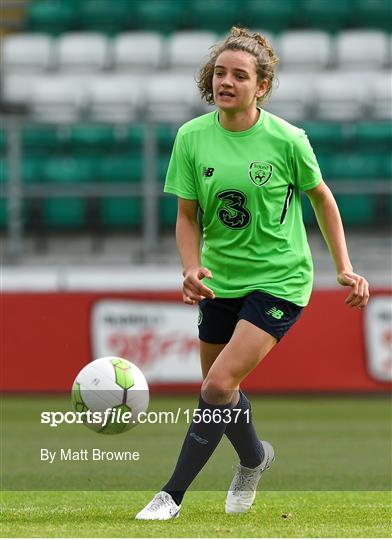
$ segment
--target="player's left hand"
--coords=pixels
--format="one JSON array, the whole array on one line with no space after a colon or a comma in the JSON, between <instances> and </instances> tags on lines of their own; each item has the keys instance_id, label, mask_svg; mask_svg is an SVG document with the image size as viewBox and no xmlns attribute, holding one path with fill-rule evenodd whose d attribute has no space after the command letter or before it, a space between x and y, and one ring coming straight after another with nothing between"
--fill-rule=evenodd
<instances>
[{"instance_id":1,"label":"player's left hand","mask_svg":"<svg viewBox=\"0 0 392 540\"><path fill-rule=\"evenodd\" d=\"M339 284L343 286L347 286L351 287L351 291L345 300L345 304L351 307L361 309L367 305L369 297L369 284L365 278L353 272L342 272L337 275L337 280Z\"/></svg>"}]
</instances>

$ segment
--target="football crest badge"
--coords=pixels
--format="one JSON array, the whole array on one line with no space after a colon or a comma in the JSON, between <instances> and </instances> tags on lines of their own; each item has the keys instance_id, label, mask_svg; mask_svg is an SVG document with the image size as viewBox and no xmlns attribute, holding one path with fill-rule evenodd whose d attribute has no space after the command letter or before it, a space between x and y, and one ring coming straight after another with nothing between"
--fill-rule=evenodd
<instances>
[{"instance_id":1,"label":"football crest badge","mask_svg":"<svg viewBox=\"0 0 392 540\"><path fill-rule=\"evenodd\" d=\"M273 169L272 165L266 162L262 161L255 161L250 164L249 169L249 175L251 180L257 187L261 187L269 181L273 173Z\"/></svg>"}]
</instances>

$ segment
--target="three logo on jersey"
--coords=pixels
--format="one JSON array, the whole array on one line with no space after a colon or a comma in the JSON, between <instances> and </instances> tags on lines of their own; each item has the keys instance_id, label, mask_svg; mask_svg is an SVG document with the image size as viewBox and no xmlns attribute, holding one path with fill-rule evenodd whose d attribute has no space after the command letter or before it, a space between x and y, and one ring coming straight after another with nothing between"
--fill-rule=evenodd
<instances>
[{"instance_id":1,"label":"three logo on jersey","mask_svg":"<svg viewBox=\"0 0 392 540\"><path fill-rule=\"evenodd\" d=\"M270 163L263 161L255 161L250 163L249 167L248 172L250 179L257 187L261 187L267 183L271 178L273 174L273 167ZM202 177L210 178L214 175L215 168L211 167L203 167Z\"/></svg>"}]
</instances>

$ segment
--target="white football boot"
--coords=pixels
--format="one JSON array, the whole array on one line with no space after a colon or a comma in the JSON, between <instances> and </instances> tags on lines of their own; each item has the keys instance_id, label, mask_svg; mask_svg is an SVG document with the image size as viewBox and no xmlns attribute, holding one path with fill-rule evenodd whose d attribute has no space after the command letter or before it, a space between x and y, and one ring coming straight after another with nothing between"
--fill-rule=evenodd
<instances>
[{"instance_id":1,"label":"white football boot","mask_svg":"<svg viewBox=\"0 0 392 540\"><path fill-rule=\"evenodd\" d=\"M142 520L168 520L179 516L181 505L178 506L173 499L170 494L160 490L153 498L135 517L135 519Z\"/></svg>"},{"instance_id":2,"label":"white football boot","mask_svg":"<svg viewBox=\"0 0 392 540\"><path fill-rule=\"evenodd\" d=\"M260 441L264 450L264 458L261 464L255 468L248 468L238 464L236 473L229 488L227 495L225 507L226 513L243 513L249 510L255 498L256 494L257 486L261 477L262 473L270 467L275 458L274 450L271 444L266 441Z\"/></svg>"}]
</instances>

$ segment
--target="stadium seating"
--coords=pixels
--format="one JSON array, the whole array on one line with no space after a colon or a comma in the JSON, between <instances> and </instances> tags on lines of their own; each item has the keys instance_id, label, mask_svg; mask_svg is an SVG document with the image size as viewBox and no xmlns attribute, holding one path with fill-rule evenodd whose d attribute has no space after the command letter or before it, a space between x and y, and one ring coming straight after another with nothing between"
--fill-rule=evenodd
<instances>
[{"instance_id":1,"label":"stadium seating","mask_svg":"<svg viewBox=\"0 0 392 540\"><path fill-rule=\"evenodd\" d=\"M226 32L234 24L238 23L239 15L238 4L236 0L190 0L187 2L186 13L187 14L185 24L187 28L191 28L195 30L208 30L221 33Z\"/></svg>"},{"instance_id":2,"label":"stadium seating","mask_svg":"<svg viewBox=\"0 0 392 540\"><path fill-rule=\"evenodd\" d=\"M88 76L84 75L77 76L55 75L40 78L33 83L29 96L29 103L32 115L35 120L45 122L76 122L80 117L84 106L86 102L88 93L87 86L90 80Z\"/></svg>"},{"instance_id":3,"label":"stadium seating","mask_svg":"<svg viewBox=\"0 0 392 540\"><path fill-rule=\"evenodd\" d=\"M139 28L145 30L155 30L166 33L172 32L182 27L185 22L185 18L187 15L187 4L181 0L161 0L158 2L138 2L135 7L136 11L135 15L138 27Z\"/></svg>"},{"instance_id":4,"label":"stadium seating","mask_svg":"<svg viewBox=\"0 0 392 540\"><path fill-rule=\"evenodd\" d=\"M21 164L21 172L22 180L24 184L35 183L42 181L42 177L41 170L42 172L43 159L35 157L25 157ZM0 185L3 186L9 181L9 166L6 157L0 157Z\"/></svg>"},{"instance_id":5,"label":"stadium seating","mask_svg":"<svg viewBox=\"0 0 392 540\"><path fill-rule=\"evenodd\" d=\"M179 73L174 74L167 74L157 75L146 82L145 95L147 116L150 120L160 122L180 122L189 119L200 101L195 83L190 76Z\"/></svg>"},{"instance_id":6,"label":"stadium seating","mask_svg":"<svg viewBox=\"0 0 392 540\"><path fill-rule=\"evenodd\" d=\"M112 52L113 58L114 69L123 72L129 71L134 72L146 72L158 69L163 61L163 40L161 34L154 32L131 32L119 34L114 40Z\"/></svg>"},{"instance_id":7,"label":"stadium seating","mask_svg":"<svg viewBox=\"0 0 392 540\"><path fill-rule=\"evenodd\" d=\"M291 27L294 24L298 8L298 3L294 0L265 0L261 2L258 0L245 0L239 4L239 10L238 21L245 26L253 28L260 28L267 29L271 32L279 32Z\"/></svg>"},{"instance_id":8,"label":"stadium seating","mask_svg":"<svg viewBox=\"0 0 392 540\"><path fill-rule=\"evenodd\" d=\"M147 127L156 124L157 182L163 183L178 125L192 117L212 109L201 102L193 77L210 48L232 24L241 23L253 29L266 29L280 59L278 80L265 109L304 128L318 157L325 180L333 182L387 180L392 176L390 153L392 141L391 75L392 55L386 4L383 0L190 0L121 0L31 0L27 6L26 33L9 35L2 42L2 97L8 104L28 106L34 120L52 124L28 125L22 129L22 178L24 183L46 182L51 185L70 186L96 181L109 185L118 182L140 184L144 177L144 140ZM92 207L99 226L118 228L140 227L144 207L139 196L87 198L76 196L43 199L40 213L42 225L49 228L81 228L89 223ZM345 223L351 225L381 223L382 195L338 193L337 197ZM162 227L173 226L177 212L175 198L163 196L159 201L159 219ZM5 134L0 130L0 183L8 181ZM315 224L313 212L305 198L303 205L305 223ZM5 225L6 211L4 199L0 199L0 227Z\"/></svg>"},{"instance_id":9,"label":"stadium seating","mask_svg":"<svg viewBox=\"0 0 392 540\"><path fill-rule=\"evenodd\" d=\"M49 228L74 229L78 229L85 226L87 222L87 199L80 197L68 197L66 198L50 198L43 200L41 208L41 217L42 225Z\"/></svg>"},{"instance_id":10,"label":"stadium seating","mask_svg":"<svg viewBox=\"0 0 392 540\"><path fill-rule=\"evenodd\" d=\"M356 0L354 8L352 11L353 18L353 22L360 26L369 28L382 29L389 31L391 30L391 7L389 1L381 0Z\"/></svg>"},{"instance_id":11,"label":"stadium seating","mask_svg":"<svg viewBox=\"0 0 392 540\"><path fill-rule=\"evenodd\" d=\"M50 36L46 34L15 34L7 37L4 41L2 49L2 69L8 72L12 71L27 72L25 71L38 72L48 70L51 66L52 62L53 48L52 40Z\"/></svg>"},{"instance_id":12,"label":"stadium seating","mask_svg":"<svg viewBox=\"0 0 392 540\"><path fill-rule=\"evenodd\" d=\"M389 72L384 73L380 72L373 75L370 79L370 86L368 107L370 116L375 119L381 120L392 119L391 93L392 83L392 78Z\"/></svg>"},{"instance_id":13,"label":"stadium seating","mask_svg":"<svg viewBox=\"0 0 392 540\"><path fill-rule=\"evenodd\" d=\"M8 216L7 199L5 198L1 198L0 201L0 228L5 228L8 222Z\"/></svg>"},{"instance_id":14,"label":"stadium seating","mask_svg":"<svg viewBox=\"0 0 392 540\"><path fill-rule=\"evenodd\" d=\"M166 124L159 124L157 127L157 141L159 150L162 152L170 153L172 149L174 141L176 136L177 130L179 126L172 124L164 125Z\"/></svg>"},{"instance_id":15,"label":"stadium seating","mask_svg":"<svg viewBox=\"0 0 392 540\"><path fill-rule=\"evenodd\" d=\"M135 12L136 2L115 1L107 2L100 0L85 0L80 3L80 18L82 28L86 31L93 31L102 32L110 34L115 34L128 28L132 25L132 22L135 18Z\"/></svg>"},{"instance_id":16,"label":"stadium seating","mask_svg":"<svg viewBox=\"0 0 392 540\"><path fill-rule=\"evenodd\" d=\"M336 38L336 58L339 69L346 70L354 70L358 71L363 70L379 70L388 64L390 41L385 33L381 31L373 31L365 30L357 31L349 31L341 32Z\"/></svg>"},{"instance_id":17,"label":"stadium seating","mask_svg":"<svg viewBox=\"0 0 392 540\"><path fill-rule=\"evenodd\" d=\"M302 0L301 6L301 17L307 27L323 29L330 31L336 31L348 26L352 17L353 4L352 0Z\"/></svg>"},{"instance_id":18,"label":"stadium seating","mask_svg":"<svg viewBox=\"0 0 392 540\"><path fill-rule=\"evenodd\" d=\"M143 178L143 163L142 156L139 154L122 153L120 154L105 155L97 158L97 172L96 179L103 182L141 182Z\"/></svg>"},{"instance_id":19,"label":"stadium seating","mask_svg":"<svg viewBox=\"0 0 392 540\"><path fill-rule=\"evenodd\" d=\"M31 124L23 127L21 136L24 155L46 155L55 151L61 151L63 142L61 134L61 129L57 126Z\"/></svg>"},{"instance_id":20,"label":"stadium seating","mask_svg":"<svg viewBox=\"0 0 392 540\"><path fill-rule=\"evenodd\" d=\"M338 152L329 154L319 154L318 158L322 169L327 180L343 179L364 180L370 180L373 178L389 178L388 171L390 167L390 161L387 154L348 152Z\"/></svg>"},{"instance_id":21,"label":"stadium seating","mask_svg":"<svg viewBox=\"0 0 392 540\"><path fill-rule=\"evenodd\" d=\"M177 215L177 198L170 196L163 196L160 201L159 213L160 217L160 224L164 227L169 227L174 225L176 221Z\"/></svg>"},{"instance_id":22,"label":"stadium seating","mask_svg":"<svg viewBox=\"0 0 392 540\"><path fill-rule=\"evenodd\" d=\"M270 112L293 122L300 120L307 117L309 102L311 97L313 81L313 75L309 73L300 74L292 72L279 72L271 94L265 105L265 109Z\"/></svg>"},{"instance_id":23,"label":"stadium seating","mask_svg":"<svg viewBox=\"0 0 392 540\"><path fill-rule=\"evenodd\" d=\"M96 160L92 157L83 158L83 157L76 158L69 155L56 155L50 156L43 162L42 172L44 182L55 184L68 185L91 182L94 178L96 174Z\"/></svg>"},{"instance_id":24,"label":"stadium seating","mask_svg":"<svg viewBox=\"0 0 392 540\"><path fill-rule=\"evenodd\" d=\"M42 225L51 228L79 228L85 226L87 221L87 212L88 202L86 198L81 196L71 196L66 198L60 197L55 197L47 198L42 201L42 206L41 215ZM72 185L76 186L82 183L90 182L94 177L95 161L89 158L83 159L76 159L69 156L63 156L59 156L49 157L43 164L42 169L43 181L51 184L66 185L72 190Z\"/></svg>"},{"instance_id":25,"label":"stadium seating","mask_svg":"<svg viewBox=\"0 0 392 540\"><path fill-rule=\"evenodd\" d=\"M5 129L1 128L0 129L0 154L1 156L4 152L5 153L7 146L7 138Z\"/></svg>"},{"instance_id":26,"label":"stadium seating","mask_svg":"<svg viewBox=\"0 0 392 540\"><path fill-rule=\"evenodd\" d=\"M377 209L377 201L373 196L365 195L349 194L351 195L335 195L336 200L345 226L358 226L369 225L375 221ZM307 196L303 195L301 198L303 218L306 225L313 226L317 224L317 220L313 209Z\"/></svg>"},{"instance_id":27,"label":"stadium seating","mask_svg":"<svg viewBox=\"0 0 392 540\"><path fill-rule=\"evenodd\" d=\"M371 149L375 151L382 151L387 152L392 149L392 124L389 122L374 122L367 121L356 124L355 129L355 136L356 148L358 152Z\"/></svg>"},{"instance_id":28,"label":"stadium seating","mask_svg":"<svg viewBox=\"0 0 392 540\"><path fill-rule=\"evenodd\" d=\"M341 72L337 71L333 73L325 73L320 75L315 82L314 86L313 103L313 110L316 118L321 120L342 121L351 121L361 119L365 100L365 90L364 81L367 81L365 72L364 74Z\"/></svg>"},{"instance_id":29,"label":"stadium seating","mask_svg":"<svg viewBox=\"0 0 392 540\"><path fill-rule=\"evenodd\" d=\"M70 126L64 134L63 145L66 149L74 155L77 154L85 154L89 153L100 156L103 153L117 150L117 138L115 133L115 129L112 125L92 123L78 123Z\"/></svg>"},{"instance_id":30,"label":"stadium seating","mask_svg":"<svg viewBox=\"0 0 392 540\"><path fill-rule=\"evenodd\" d=\"M355 225L367 225L375 221L376 203L375 198L368 195L353 195L336 195L336 199L343 221L346 226Z\"/></svg>"},{"instance_id":31,"label":"stadium seating","mask_svg":"<svg viewBox=\"0 0 392 540\"><path fill-rule=\"evenodd\" d=\"M304 129L312 145L316 152L327 153L333 153L352 144L352 132L351 125L344 124L337 122L299 121L298 126Z\"/></svg>"},{"instance_id":32,"label":"stadium seating","mask_svg":"<svg viewBox=\"0 0 392 540\"><path fill-rule=\"evenodd\" d=\"M77 28L79 23L79 11L76 3L72 0L65 2L49 0L36 0L28 3L26 13L27 13L26 26L30 31L36 31L56 35L67 31L71 31Z\"/></svg>"},{"instance_id":33,"label":"stadium seating","mask_svg":"<svg viewBox=\"0 0 392 540\"><path fill-rule=\"evenodd\" d=\"M24 73L17 72L15 73L6 73L2 74L1 91L2 99L9 105L25 106L31 98L32 87L42 78L37 72L31 73L26 72Z\"/></svg>"},{"instance_id":34,"label":"stadium seating","mask_svg":"<svg viewBox=\"0 0 392 540\"><path fill-rule=\"evenodd\" d=\"M108 55L109 51L108 46L108 42L105 36L99 33L70 33L64 34L58 38L55 52L58 68L63 71L72 71L85 73L86 71L93 72L99 71L103 69L107 66L109 60Z\"/></svg>"},{"instance_id":35,"label":"stadium seating","mask_svg":"<svg viewBox=\"0 0 392 540\"><path fill-rule=\"evenodd\" d=\"M189 0L115 0L31 0L26 7L26 27L28 31L49 33L55 35L72 30L95 31L112 34L130 30L155 30L166 33L187 29L216 31L220 33L226 32L233 24L239 24L254 28L264 28L274 32L281 32L288 29L297 29L316 28L334 32L347 28L381 28L390 31L390 3L386 0Z\"/></svg>"},{"instance_id":36,"label":"stadium seating","mask_svg":"<svg viewBox=\"0 0 392 540\"><path fill-rule=\"evenodd\" d=\"M100 219L102 224L106 227L122 228L137 227L141 225L142 221L142 202L140 198L134 197L104 197L100 204Z\"/></svg>"},{"instance_id":37,"label":"stadium seating","mask_svg":"<svg viewBox=\"0 0 392 540\"><path fill-rule=\"evenodd\" d=\"M283 33L277 43L277 50L280 60L281 68L285 70L306 71L310 70L315 71L320 71L324 69L329 65L331 57L331 38L326 32L320 31L293 31Z\"/></svg>"},{"instance_id":38,"label":"stadium seating","mask_svg":"<svg viewBox=\"0 0 392 540\"><path fill-rule=\"evenodd\" d=\"M174 34L168 39L167 50L167 59L169 67L176 70L181 69L190 71L194 71L202 65L208 54L210 47L216 43L218 37L212 32L179 32Z\"/></svg>"},{"instance_id":39,"label":"stadium seating","mask_svg":"<svg viewBox=\"0 0 392 540\"><path fill-rule=\"evenodd\" d=\"M93 120L101 122L121 122L125 123L135 121L139 115L139 110L141 106L142 89L141 79L133 75L120 74L112 77L103 76L94 78L94 84L90 85L89 101L90 115Z\"/></svg>"}]
</instances>

